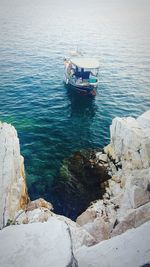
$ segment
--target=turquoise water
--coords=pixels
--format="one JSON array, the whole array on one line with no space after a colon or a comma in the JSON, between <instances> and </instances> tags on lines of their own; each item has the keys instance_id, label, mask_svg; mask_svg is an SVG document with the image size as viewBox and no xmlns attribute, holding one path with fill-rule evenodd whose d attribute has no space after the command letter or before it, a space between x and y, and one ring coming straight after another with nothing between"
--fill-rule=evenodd
<instances>
[{"instance_id":1,"label":"turquoise water","mask_svg":"<svg viewBox=\"0 0 150 267\"><path fill-rule=\"evenodd\" d=\"M59 1L38 1L1 0L0 23L1 28L0 49L0 120L12 123L17 129L21 145L21 152L25 158L25 165L29 191L31 198L44 197L48 200L54 202L55 197L51 192L53 181L57 179L62 161L76 150L102 147L109 142L109 127L113 118L117 116L131 116L135 117L141 114L150 107L150 56L149 49L150 45L149 18L150 5L147 0L141 1L136 0L128 2L119 1L70 1L65 0ZM96 56L100 62L100 82L97 96L94 100L84 97L80 97L70 94L64 86L63 81L64 72L63 65L63 59L70 50L74 50L77 46L82 51L89 56Z\"/></svg>"}]
</instances>

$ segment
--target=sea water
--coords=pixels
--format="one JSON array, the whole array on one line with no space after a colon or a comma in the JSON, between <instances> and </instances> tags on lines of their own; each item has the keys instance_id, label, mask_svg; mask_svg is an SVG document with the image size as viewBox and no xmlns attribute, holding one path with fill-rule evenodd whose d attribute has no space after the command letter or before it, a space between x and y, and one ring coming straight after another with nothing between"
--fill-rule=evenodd
<instances>
[{"instance_id":1,"label":"sea water","mask_svg":"<svg viewBox=\"0 0 150 267\"><path fill-rule=\"evenodd\" d=\"M100 148L109 143L109 127L114 117L132 116L137 117L145 111L150 108L150 55L149 51L150 43L150 34L149 30L150 20L149 14L150 10L149 1L144 1L133 0L129 1L115 0L95 0L91 1L79 0L74 1L70 0L31 0L20 1L0 0L0 25L1 29L0 38L0 120L13 124L17 130L21 145L21 153L25 159L25 165L28 187L31 199L43 197L52 202L56 198L51 192L52 185L57 179L62 162L76 150ZM69 52L78 48L86 55L96 57L100 63L99 77L100 81L95 99L77 96L69 92L63 83L64 72L63 59Z\"/></svg>"}]
</instances>

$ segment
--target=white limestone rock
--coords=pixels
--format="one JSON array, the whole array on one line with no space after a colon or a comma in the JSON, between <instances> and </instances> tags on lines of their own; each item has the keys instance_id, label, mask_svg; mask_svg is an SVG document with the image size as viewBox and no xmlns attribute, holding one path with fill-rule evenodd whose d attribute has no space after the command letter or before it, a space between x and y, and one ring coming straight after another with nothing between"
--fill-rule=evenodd
<instances>
[{"instance_id":1,"label":"white limestone rock","mask_svg":"<svg viewBox=\"0 0 150 267\"><path fill-rule=\"evenodd\" d=\"M54 218L50 218L52 219L48 222L44 223L38 223L23 225L15 225L7 227L0 231L0 238L1 242L0 251L0 266L11 267L13 266L18 267L30 267L28 266L37 267L45 267L54 266L61 267L72 266L76 267L77 265L73 255L72 246L72 242L70 237L70 233L68 227L65 223Z\"/></svg>"},{"instance_id":2,"label":"white limestone rock","mask_svg":"<svg viewBox=\"0 0 150 267\"><path fill-rule=\"evenodd\" d=\"M97 153L96 154L96 158L100 161L105 162L103 163L107 163L108 158L107 154L101 153L103 152L99 152Z\"/></svg>"},{"instance_id":3,"label":"white limestone rock","mask_svg":"<svg viewBox=\"0 0 150 267\"><path fill-rule=\"evenodd\" d=\"M108 181L109 185L109 189L111 193L112 196L115 196L121 193L122 191L122 190L119 183L114 181L114 180L111 179Z\"/></svg>"},{"instance_id":4,"label":"white limestone rock","mask_svg":"<svg viewBox=\"0 0 150 267\"><path fill-rule=\"evenodd\" d=\"M48 202L42 198L39 198L33 201L30 201L26 207L26 211L31 211L35 209L45 208L49 210L53 210L53 207L51 203L49 202Z\"/></svg>"},{"instance_id":5,"label":"white limestone rock","mask_svg":"<svg viewBox=\"0 0 150 267\"><path fill-rule=\"evenodd\" d=\"M140 116L137 118L137 121L140 126L143 130L146 130L145 135L150 137L149 131L150 127L150 110L148 110L148 111L144 113Z\"/></svg>"},{"instance_id":6,"label":"white limestone rock","mask_svg":"<svg viewBox=\"0 0 150 267\"><path fill-rule=\"evenodd\" d=\"M86 223L93 222L96 217L96 213L93 209L89 207L86 211L85 211L79 216L77 218L76 222L81 226L85 225Z\"/></svg>"},{"instance_id":7,"label":"white limestone rock","mask_svg":"<svg viewBox=\"0 0 150 267\"><path fill-rule=\"evenodd\" d=\"M118 213L117 222L118 223L114 229L113 228L110 234L110 237L122 234L123 233L129 229L134 228L135 228L150 220L150 202L136 209L133 209L127 210L125 214L121 216Z\"/></svg>"},{"instance_id":8,"label":"white limestone rock","mask_svg":"<svg viewBox=\"0 0 150 267\"><path fill-rule=\"evenodd\" d=\"M108 182L108 186L101 202L97 201L77 218L77 222L85 228L93 237L97 236L97 241L100 241L113 235L122 233L128 229L144 223L150 219L149 215L146 215L146 211L149 213L146 203L150 203L150 155L149 151L150 143L150 110L137 119L131 118L115 118L111 126L111 142L104 150L108 157L108 171L112 174L112 178ZM104 155L100 152L97 157L101 158ZM143 206L143 218L140 216ZM99 203L101 203L101 208L99 208Z\"/></svg>"},{"instance_id":9,"label":"white limestone rock","mask_svg":"<svg viewBox=\"0 0 150 267\"><path fill-rule=\"evenodd\" d=\"M17 211L14 217L13 224L17 224L15 225L20 224L28 224L29 222L28 216L27 215L25 211L26 210L20 210L18 211Z\"/></svg>"},{"instance_id":10,"label":"white limestone rock","mask_svg":"<svg viewBox=\"0 0 150 267\"><path fill-rule=\"evenodd\" d=\"M53 216L53 213L49 210L45 208L38 208L31 211L28 211L25 213L26 219L25 218L21 218L24 220L21 222L21 221L20 219L20 223L24 223L27 221L27 223L43 222L44 222L48 221L49 217ZM18 217L18 220L15 222L19 222L20 217L19 219Z\"/></svg>"},{"instance_id":11,"label":"white limestone rock","mask_svg":"<svg viewBox=\"0 0 150 267\"><path fill-rule=\"evenodd\" d=\"M111 154L115 155L116 162L121 160L124 165L129 168L133 169L138 168L138 169L142 168L146 168L150 167L150 125L149 120L150 114L150 110L141 115L137 120L133 118L116 118L114 119L110 128L111 138L111 146L114 153Z\"/></svg>"},{"instance_id":12,"label":"white limestone rock","mask_svg":"<svg viewBox=\"0 0 150 267\"><path fill-rule=\"evenodd\" d=\"M95 244L96 244L96 239L85 229L70 219L64 216L54 214L54 217L61 221L65 222L68 226L70 230L70 233L72 241L72 245L73 251L77 250L80 247L84 245L87 246L91 246ZM51 220L51 218L48 219Z\"/></svg>"},{"instance_id":13,"label":"white limestone rock","mask_svg":"<svg viewBox=\"0 0 150 267\"><path fill-rule=\"evenodd\" d=\"M0 204L1 202L0 209L0 228L4 227L7 223L8 220L13 220L15 214L18 209L24 208L28 201L28 197L26 187L24 168L23 157L21 157L20 152L19 142L16 131L14 127L6 123L0 123Z\"/></svg>"},{"instance_id":14,"label":"white limestone rock","mask_svg":"<svg viewBox=\"0 0 150 267\"><path fill-rule=\"evenodd\" d=\"M76 223L70 219L64 216L58 215L57 215L49 210L49 209L42 207L41 208L37 208L33 210L27 211L21 210L16 214L14 222L16 224L25 224L41 222L45 222L53 220L54 218L57 220L64 222L68 227L69 228L72 241L72 245L74 251L75 250L83 245L90 246L95 244L97 242L96 241L93 236L90 235L86 230Z\"/></svg>"},{"instance_id":15,"label":"white limestone rock","mask_svg":"<svg viewBox=\"0 0 150 267\"><path fill-rule=\"evenodd\" d=\"M150 220L150 202L149 202L144 205L139 207L140 208L133 209L129 209L123 214L117 214L117 220L118 224L116 226L112 231L110 236L115 236L123 233L127 230L133 228L135 228Z\"/></svg>"},{"instance_id":16,"label":"white limestone rock","mask_svg":"<svg viewBox=\"0 0 150 267\"><path fill-rule=\"evenodd\" d=\"M95 239L96 243L97 243L105 239L106 239L110 238L112 230L116 220L116 216L115 205L110 202L110 200L102 200L104 201L99 200L91 205L88 209L77 218L77 223L80 225Z\"/></svg>"},{"instance_id":17,"label":"white limestone rock","mask_svg":"<svg viewBox=\"0 0 150 267\"><path fill-rule=\"evenodd\" d=\"M150 202L146 203L145 205L141 206L137 209L135 210L136 212L135 223L135 227L137 227L148 221L150 221Z\"/></svg>"},{"instance_id":18,"label":"white limestone rock","mask_svg":"<svg viewBox=\"0 0 150 267\"><path fill-rule=\"evenodd\" d=\"M136 208L150 201L150 193L148 190L148 186L150 182L150 168L146 169L136 170L134 170L129 173L129 171L125 181L125 186L124 184L122 199L120 203L120 210L119 212L123 214L127 211L126 210L133 208Z\"/></svg>"},{"instance_id":19,"label":"white limestone rock","mask_svg":"<svg viewBox=\"0 0 150 267\"><path fill-rule=\"evenodd\" d=\"M98 216L99 217L95 218L93 222L89 222L84 225L84 227L87 231L88 232L89 232L91 236L93 236L96 242L94 243L98 243L103 240L111 238L110 237L110 224L103 219L102 217Z\"/></svg>"},{"instance_id":20,"label":"white limestone rock","mask_svg":"<svg viewBox=\"0 0 150 267\"><path fill-rule=\"evenodd\" d=\"M96 267L109 267L107 266L116 267L125 267L130 266L134 267L141 266L145 264L150 263L150 222L148 222L135 229L129 230L123 234L104 241L94 246L88 248L84 247L80 248L75 254L75 256L78 262L78 267L83 267L87 266Z\"/></svg>"}]
</instances>

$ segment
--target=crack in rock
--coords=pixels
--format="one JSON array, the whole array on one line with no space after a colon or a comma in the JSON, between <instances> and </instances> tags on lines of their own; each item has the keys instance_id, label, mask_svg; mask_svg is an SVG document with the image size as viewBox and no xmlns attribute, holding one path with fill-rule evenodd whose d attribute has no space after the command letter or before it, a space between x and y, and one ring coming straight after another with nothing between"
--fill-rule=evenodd
<instances>
[{"instance_id":1,"label":"crack in rock","mask_svg":"<svg viewBox=\"0 0 150 267\"><path fill-rule=\"evenodd\" d=\"M65 223L67 226L67 230L69 235L71 246L70 250L71 248L71 257L70 261L67 265L66 267L78 267L78 263L74 255L73 250L73 244L71 232L69 225L65 222Z\"/></svg>"}]
</instances>

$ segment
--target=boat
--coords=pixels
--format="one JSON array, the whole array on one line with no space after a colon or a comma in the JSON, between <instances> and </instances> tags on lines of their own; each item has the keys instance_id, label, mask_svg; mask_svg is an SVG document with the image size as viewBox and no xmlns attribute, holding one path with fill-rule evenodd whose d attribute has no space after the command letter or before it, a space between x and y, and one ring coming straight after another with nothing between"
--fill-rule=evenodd
<instances>
[{"instance_id":1,"label":"boat","mask_svg":"<svg viewBox=\"0 0 150 267\"><path fill-rule=\"evenodd\" d=\"M99 62L97 59L86 57L80 55L78 56L72 56L74 57L68 59L64 58L65 72L65 76L64 80L65 84L74 89L79 93L85 95L95 96L97 91L97 87L99 82L98 77L99 66Z\"/></svg>"}]
</instances>

